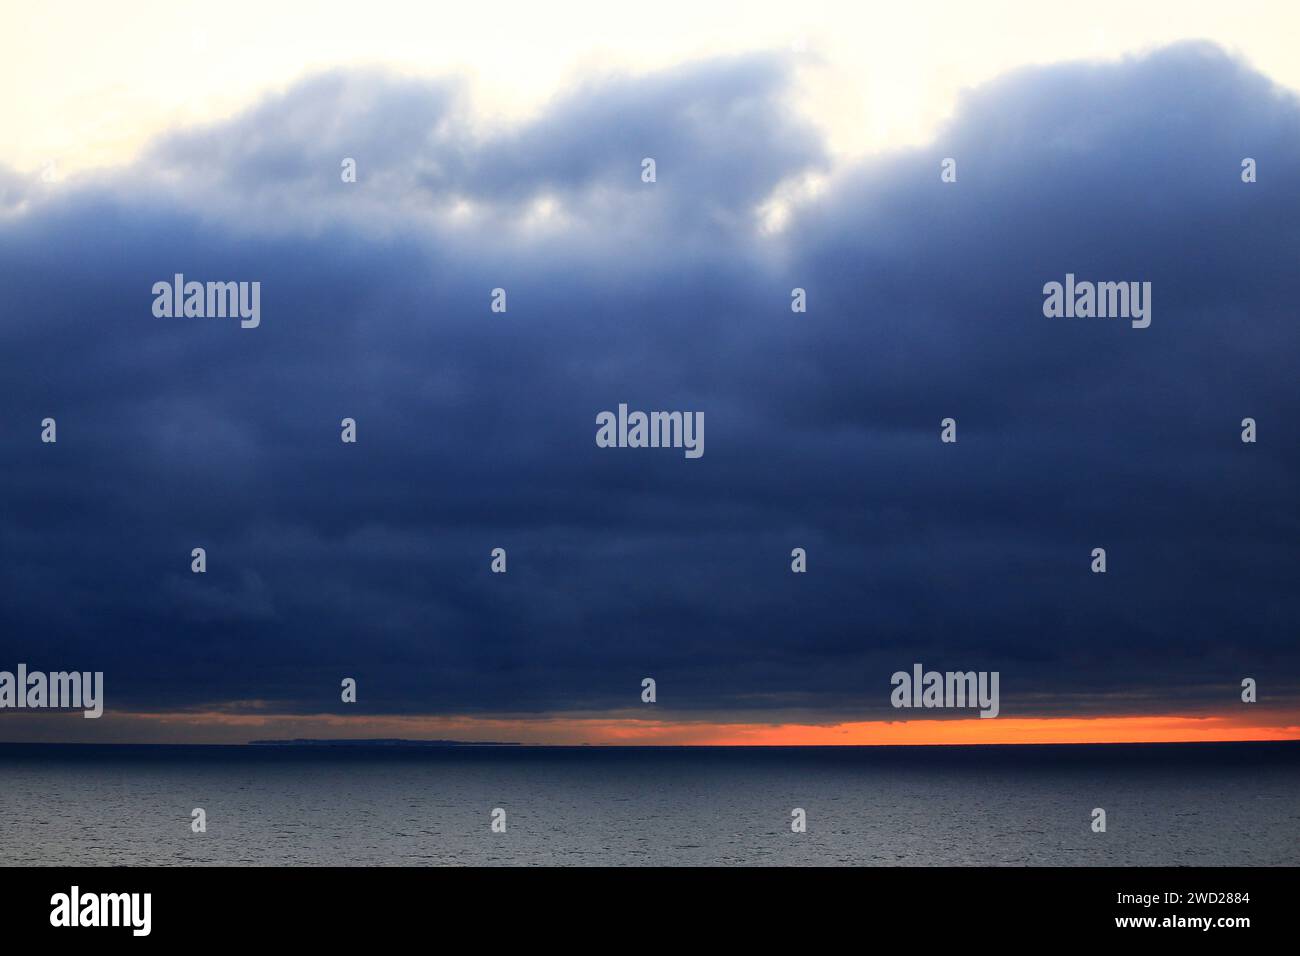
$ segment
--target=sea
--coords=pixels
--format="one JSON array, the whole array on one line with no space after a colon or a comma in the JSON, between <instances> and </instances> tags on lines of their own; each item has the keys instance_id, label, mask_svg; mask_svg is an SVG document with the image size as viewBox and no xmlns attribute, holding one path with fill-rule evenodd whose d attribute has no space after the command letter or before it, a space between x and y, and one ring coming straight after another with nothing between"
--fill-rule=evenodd
<instances>
[{"instance_id":1,"label":"sea","mask_svg":"<svg viewBox=\"0 0 1300 956\"><path fill-rule=\"evenodd\" d=\"M163 746L0 744L0 865L106 865L753 866L1012 866L1299 865L1300 861L1300 741L1255 743L899 747L580 747L359 745ZM206 832L193 832L197 809L202 809ZM1094 829L1097 809L1105 811L1105 832Z\"/></svg>"}]
</instances>

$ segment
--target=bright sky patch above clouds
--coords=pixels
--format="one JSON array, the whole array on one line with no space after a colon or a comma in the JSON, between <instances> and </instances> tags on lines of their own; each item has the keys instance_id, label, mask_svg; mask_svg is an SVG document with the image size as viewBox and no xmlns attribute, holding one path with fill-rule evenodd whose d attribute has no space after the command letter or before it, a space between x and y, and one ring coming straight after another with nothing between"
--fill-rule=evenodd
<instances>
[{"instance_id":1,"label":"bright sky patch above clouds","mask_svg":"<svg viewBox=\"0 0 1300 956\"><path fill-rule=\"evenodd\" d=\"M562 0L556 3L269 2L237 0L219 3L131 2L110 4L61 0L9 6L0 36L0 124L5 164L25 173L54 163L61 173L127 162L153 136L166 129L226 117L313 71L348 66L380 66L413 76L464 76L485 127L534 115L556 94L602 73L656 71L684 61L757 50L790 51L800 56L798 108L823 129L832 152L842 155L922 143L953 110L962 91L1017 66L1086 58L1110 58L1189 38L1210 38L1282 85L1300 90L1300 60L1294 54L1300 5L1278 2L1239 6L1215 2L1106 0L1081 6L1031 0L887 3L660 0L644 3Z\"/></svg>"}]
</instances>

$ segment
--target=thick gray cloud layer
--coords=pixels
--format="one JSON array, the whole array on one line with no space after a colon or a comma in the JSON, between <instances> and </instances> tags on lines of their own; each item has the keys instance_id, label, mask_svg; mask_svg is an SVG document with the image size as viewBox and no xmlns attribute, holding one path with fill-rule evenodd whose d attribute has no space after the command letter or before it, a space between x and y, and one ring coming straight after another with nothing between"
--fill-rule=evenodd
<instances>
[{"instance_id":1,"label":"thick gray cloud layer","mask_svg":"<svg viewBox=\"0 0 1300 956\"><path fill-rule=\"evenodd\" d=\"M885 716L890 672L911 666L1002 670L1003 714L1224 709L1247 674L1274 700L1297 696L1298 516L1296 260L1300 249L1300 104L1208 45L1183 45L1127 62L1025 69L971 93L933 146L832 169L816 134L785 106L789 64L770 56L701 64L646 78L595 78L519 128L477 123L458 84L338 72L306 81L227 122L164 137L133 167L51 188L0 171L3 413L0 417L0 662L106 671L114 707L160 708L257 699L286 710L336 709L341 676L359 677L363 711L523 711L635 705L641 676L656 676L662 702L688 710L811 708L840 715ZM1082 278L1153 282L1153 324L1043 318L1041 287L1070 271ZM595 414L618 405L705 412L706 454L596 448ZM262 281L262 327L243 331L234 320L154 318L150 286L179 272L192 279ZM776 234L760 230L762 204L812 172L828 178ZM509 574L489 573L488 551L508 548ZM789 551L808 548L809 574L790 574ZM1108 549L1109 573L1089 574L1091 548ZM189 551L206 547L210 572L190 575ZM939 444L942 417L958 419L959 443ZM791 287L808 289L809 313L790 313ZM508 289L509 313L489 313L489 291ZM1259 420L1259 443L1239 442L1242 417ZM341 157L358 160L359 183L339 182ZM58 419L58 445L38 441L43 417ZM359 421L357 445L338 441L343 416ZM958 159L958 183L940 183L939 159ZM1259 183L1240 182L1241 157L1258 159ZM641 157L656 157L659 182L641 183Z\"/></svg>"}]
</instances>

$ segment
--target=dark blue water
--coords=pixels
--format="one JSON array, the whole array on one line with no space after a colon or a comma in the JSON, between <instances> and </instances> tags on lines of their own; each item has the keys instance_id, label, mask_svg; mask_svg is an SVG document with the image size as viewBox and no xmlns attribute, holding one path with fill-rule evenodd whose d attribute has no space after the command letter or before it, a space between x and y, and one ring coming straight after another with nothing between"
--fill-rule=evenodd
<instances>
[{"instance_id":1,"label":"dark blue water","mask_svg":"<svg viewBox=\"0 0 1300 956\"><path fill-rule=\"evenodd\" d=\"M1300 742L1284 743L996 747L797 748L324 748L55 746L0 744L0 862L7 864L287 864L1046 865L1300 865ZM1089 826L1095 806L1107 811L1107 832L1094 834ZM506 810L506 833L493 833L489 823L494 807ZM207 833L191 832L191 810L206 810ZM807 832L791 832L793 808L807 811Z\"/></svg>"}]
</instances>

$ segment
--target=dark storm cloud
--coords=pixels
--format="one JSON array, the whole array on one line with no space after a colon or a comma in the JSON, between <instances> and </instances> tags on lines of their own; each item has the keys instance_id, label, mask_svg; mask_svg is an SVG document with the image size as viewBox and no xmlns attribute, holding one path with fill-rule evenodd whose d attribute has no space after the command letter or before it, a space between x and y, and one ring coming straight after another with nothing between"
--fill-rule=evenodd
<instances>
[{"instance_id":1,"label":"dark storm cloud","mask_svg":"<svg viewBox=\"0 0 1300 956\"><path fill-rule=\"evenodd\" d=\"M498 251L506 233L538 199L557 200L581 228L571 241L610 239L622 218L631 235L655 242L751 226L751 211L785 175L825 165L815 131L783 105L789 66L783 58L765 55L688 65L666 73L635 78L618 75L597 78L552 100L539 118L514 126L491 125L475 114L462 85L452 81L432 82L372 73L334 72L306 80L231 121L165 136L149 150L136 171L142 190L175 189L168 199L212 215L229 214L244 228L288 219L296 225L338 214L375 218L370 228L387 227L397 213L443 213L467 203L474 207L478 240ZM654 193L638 188L641 159L651 155L664 173ZM364 189L338 189L341 157L355 159ZM533 262L539 251L531 242L524 255Z\"/></svg>"},{"instance_id":2,"label":"dark storm cloud","mask_svg":"<svg viewBox=\"0 0 1300 956\"><path fill-rule=\"evenodd\" d=\"M338 72L306 81L225 123L166 136L135 167L49 190L0 175L0 259L4 273L0 662L106 671L110 707L162 708L261 699L278 709L337 710L340 677L358 677L362 711L523 711L635 705L642 676L658 678L661 703L690 710L809 708L846 716L887 716L888 674L917 660L941 669L1001 669L1004 714L1226 708L1247 674L1273 699L1297 694L1297 443L1295 265L1300 246L1300 106L1210 46L1184 45L1128 62L1021 70L971 94L932 146L836 169L779 234L761 233L759 207L787 184L830 167L816 135L784 106L788 64L767 56L703 64L646 78L593 79L520 127L482 128L457 84ZM618 405L705 412L706 454L596 448L595 414ZM1041 286L1065 276L1153 282L1153 324L1043 318ZM152 317L150 286L178 271L195 280L261 280L263 323ZM508 548L509 574L489 574L488 551ZM959 444L938 443L942 417L958 418ZM809 549L809 574L789 573L793 546ZM958 159L958 184L939 183L939 159ZM341 157L358 159L359 183L339 183ZM790 313L791 287L808 289L809 314ZM508 289L509 313L489 313L489 290ZM1241 157L1259 160L1260 182L1240 183ZM1238 422L1257 418L1260 443L1242 445ZM58 419L58 445L38 442L43 417ZM343 416L358 420L358 445L338 441ZM208 549L209 573L189 574L194 546ZM1087 571L1096 546L1108 548L1109 574ZM640 182L641 157L657 158L659 183Z\"/></svg>"}]
</instances>

